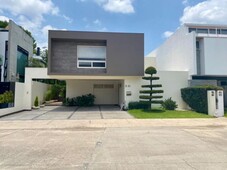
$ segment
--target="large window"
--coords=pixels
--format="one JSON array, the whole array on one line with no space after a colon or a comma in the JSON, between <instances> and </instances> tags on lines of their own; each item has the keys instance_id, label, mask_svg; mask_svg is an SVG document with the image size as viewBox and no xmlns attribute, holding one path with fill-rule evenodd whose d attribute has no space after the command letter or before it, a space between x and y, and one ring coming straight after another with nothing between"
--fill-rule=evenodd
<instances>
[{"instance_id":1,"label":"large window","mask_svg":"<svg viewBox=\"0 0 227 170\"><path fill-rule=\"evenodd\" d=\"M19 46L18 45L17 52L17 77L19 80L19 82L24 82L25 76L25 67L29 66L28 65L28 52Z\"/></svg>"},{"instance_id":2,"label":"large window","mask_svg":"<svg viewBox=\"0 0 227 170\"><path fill-rule=\"evenodd\" d=\"M77 67L80 68L106 68L106 46L94 46L82 45L78 45L77 48Z\"/></svg>"}]
</instances>

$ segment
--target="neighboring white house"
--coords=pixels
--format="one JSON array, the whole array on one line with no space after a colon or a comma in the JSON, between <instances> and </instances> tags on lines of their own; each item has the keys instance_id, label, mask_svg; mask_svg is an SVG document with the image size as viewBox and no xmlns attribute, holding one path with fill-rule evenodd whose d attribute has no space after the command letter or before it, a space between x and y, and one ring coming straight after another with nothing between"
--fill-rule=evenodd
<instances>
[{"instance_id":1,"label":"neighboring white house","mask_svg":"<svg viewBox=\"0 0 227 170\"><path fill-rule=\"evenodd\" d=\"M225 90L225 104L227 107L227 65L226 67L227 59L227 25L215 25L193 24L184 24L170 37L162 45L148 55L156 57L156 67L158 71L188 71L189 86L200 85L205 84L209 84L222 86Z\"/></svg>"}]
</instances>

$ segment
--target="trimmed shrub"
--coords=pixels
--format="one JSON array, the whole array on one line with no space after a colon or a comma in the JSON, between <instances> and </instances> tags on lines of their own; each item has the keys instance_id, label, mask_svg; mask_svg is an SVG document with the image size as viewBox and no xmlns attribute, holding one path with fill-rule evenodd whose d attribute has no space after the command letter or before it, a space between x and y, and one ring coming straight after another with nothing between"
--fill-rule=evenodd
<instances>
[{"instance_id":1,"label":"trimmed shrub","mask_svg":"<svg viewBox=\"0 0 227 170\"><path fill-rule=\"evenodd\" d=\"M38 96L37 95L34 102L34 106L37 107L39 106Z\"/></svg>"},{"instance_id":2,"label":"trimmed shrub","mask_svg":"<svg viewBox=\"0 0 227 170\"><path fill-rule=\"evenodd\" d=\"M12 91L5 91L4 93L0 95L0 103L13 103L14 101L14 95Z\"/></svg>"},{"instance_id":3,"label":"trimmed shrub","mask_svg":"<svg viewBox=\"0 0 227 170\"><path fill-rule=\"evenodd\" d=\"M150 105L151 104L144 102L129 102L128 107L129 110L136 109L142 109L146 110L150 108L149 104Z\"/></svg>"},{"instance_id":4,"label":"trimmed shrub","mask_svg":"<svg viewBox=\"0 0 227 170\"><path fill-rule=\"evenodd\" d=\"M207 91L210 90L224 90L221 87L209 85L204 85L206 86L199 86L189 87L181 89L181 96L184 101L194 110L197 112L204 113L208 113L207 95Z\"/></svg>"},{"instance_id":5,"label":"trimmed shrub","mask_svg":"<svg viewBox=\"0 0 227 170\"><path fill-rule=\"evenodd\" d=\"M178 107L175 101L172 100L171 97L163 101L162 106L164 109L169 110L174 110Z\"/></svg>"},{"instance_id":6,"label":"trimmed shrub","mask_svg":"<svg viewBox=\"0 0 227 170\"><path fill-rule=\"evenodd\" d=\"M72 98L67 98L63 101L63 105L68 106L92 106L94 105L95 97L95 96L91 94L86 94L88 95L84 95Z\"/></svg>"},{"instance_id":7,"label":"trimmed shrub","mask_svg":"<svg viewBox=\"0 0 227 170\"><path fill-rule=\"evenodd\" d=\"M45 101L48 101L52 99L51 97L52 93L51 95L51 91L52 90L48 89L45 94Z\"/></svg>"}]
</instances>

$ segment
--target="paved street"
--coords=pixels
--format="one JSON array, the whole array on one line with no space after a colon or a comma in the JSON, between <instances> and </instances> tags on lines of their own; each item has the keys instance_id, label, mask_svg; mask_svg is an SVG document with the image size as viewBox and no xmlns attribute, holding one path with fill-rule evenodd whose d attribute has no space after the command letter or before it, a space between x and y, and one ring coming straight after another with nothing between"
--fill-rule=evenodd
<instances>
[{"instance_id":1,"label":"paved street","mask_svg":"<svg viewBox=\"0 0 227 170\"><path fill-rule=\"evenodd\" d=\"M103 106L83 107L74 107L54 106L46 106L43 108L41 108L37 110L27 111L20 112L15 114L0 118L0 122L2 120L64 120L68 119L75 120L81 120L105 119L132 119L133 117L126 112L124 111L120 111L120 108L117 106Z\"/></svg>"},{"instance_id":2,"label":"paved street","mask_svg":"<svg viewBox=\"0 0 227 170\"><path fill-rule=\"evenodd\" d=\"M217 119L182 119L160 120L114 119L84 120L38 120L16 121L0 121L0 169L59 169L77 169L118 170L133 169L137 170L155 169L167 169L174 170L178 169L199 170L227 170L227 118L219 118Z\"/></svg>"}]
</instances>

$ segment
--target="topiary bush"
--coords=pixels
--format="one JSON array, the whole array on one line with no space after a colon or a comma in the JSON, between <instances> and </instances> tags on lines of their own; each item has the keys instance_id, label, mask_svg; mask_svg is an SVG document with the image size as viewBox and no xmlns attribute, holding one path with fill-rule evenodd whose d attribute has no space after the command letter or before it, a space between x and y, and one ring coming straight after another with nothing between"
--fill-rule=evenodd
<instances>
[{"instance_id":1,"label":"topiary bush","mask_svg":"<svg viewBox=\"0 0 227 170\"><path fill-rule=\"evenodd\" d=\"M165 110L174 110L178 107L175 101L173 101L171 97L163 101L162 106Z\"/></svg>"},{"instance_id":2,"label":"topiary bush","mask_svg":"<svg viewBox=\"0 0 227 170\"><path fill-rule=\"evenodd\" d=\"M207 91L210 90L223 90L223 88L221 87L209 85L204 85L206 86L199 86L189 87L181 89L181 96L184 101L194 110L197 112L204 113L208 113L207 95Z\"/></svg>"},{"instance_id":3,"label":"topiary bush","mask_svg":"<svg viewBox=\"0 0 227 170\"><path fill-rule=\"evenodd\" d=\"M141 102L129 102L128 107L129 110L138 109L142 109L146 110L150 108L150 104L149 103Z\"/></svg>"},{"instance_id":4,"label":"topiary bush","mask_svg":"<svg viewBox=\"0 0 227 170\"><path fill-rule=\"evenodd\" d=\"M156 84L152 83L156 80L160 80L158 79L160 78L153 75L157 73L157 72L156 68L152 67L147 67L144 73L149 75L147 76L142 77L142 79L149 81L149 85L142 85L142 88L146 88L146 90L140 90L140 94L142 94L138 97L141 99L141 102L147 103L149 107L148 109L151 109L153 103L154 104L160 104L164 101L160 100L162 99L162 95L159 95L165 91L158 89L159 90L154 90L163 86L160 84Z\"/></svg>"}]
</instances>

